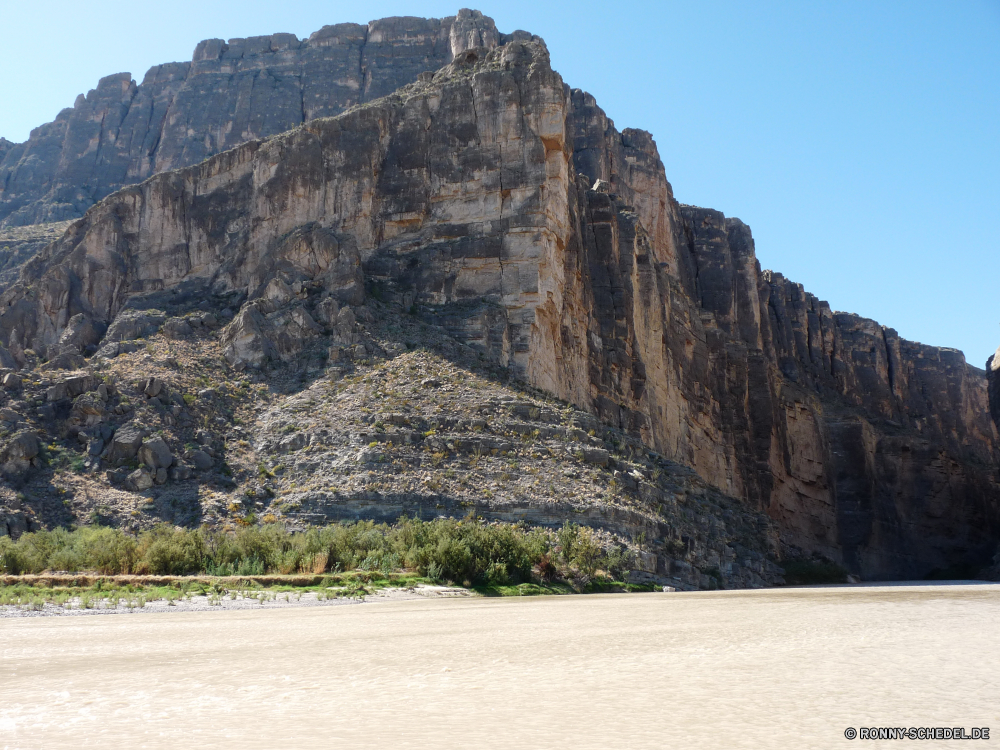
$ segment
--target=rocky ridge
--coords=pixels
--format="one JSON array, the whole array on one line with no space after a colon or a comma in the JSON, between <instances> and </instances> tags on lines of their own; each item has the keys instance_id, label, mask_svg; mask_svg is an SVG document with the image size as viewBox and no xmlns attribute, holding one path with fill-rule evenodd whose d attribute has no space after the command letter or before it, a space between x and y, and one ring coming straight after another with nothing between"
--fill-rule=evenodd
<instances>
[{"instance_id":1,"label":"rocky ridge","mask_svg":"<svg viewBox=\"0 0 1000 750\"><path fill-rule=\"evenodd\" d=\"M1000 526L996 428L988 417L986 376L956 352L907 342L875 322L835 311L780 275L759 269L749 228L719 212L676 203L652 138L642 130L618 131L589 95L563 85L540 39L499 37L498 44L464 49L452 62L387 96L266 140L248 142L195 166L154 177L106 198L26 267L19 283L1 296L0 331L19 365L29 350L57 362L95 352L98 363L128 353L128 339L158 331L181 338L195 331L190 322L135 311L135 304L229 294L233 319L218 336L219 353L233 373L282 372L318 347L330 372L372 353L357 336L358 311L395 320L412 314L504 371L581 409L675 463L692 467L703 479L775 521L782 554L822 555L867 578L919 577L936 570L983 566L995 552ZM339 495L313 494L311 514L335 513ZM279 449L274 441L257 443L261 456ZM366 513L378 515L380 500L369 503ZM341 461L330 452L320 466Z\"/></svg>"},{"instance_id":2,"label":"rocky ridge","mask_svg":"<svg viewBox=\"0 0 1000 750\"><path fill-rule=\"evenodd\" d=\"M212 307L192 297L173 297L168 305L153 297L159 307L131 308L117 318L118 332L148 335L104 346L83 370L25 369L4 383L2 470L8 483L0 489L0 533L16 535L46 524L105 523L140 531L161 522L218 527L278 522L297 526L363 518L391 522L400 517L466 516L552 527L578 522L630 547L636 563L632 580L689 588L762 586L781 580L772 522L703 482L695 473L647 450L639 441L562 402L516 383L439 328L369 300L348 328L340 315L339 333L328 327L290 362L235 373L223 356L232 297L214 298ZM301 292L304 309L329 307L329 298L314 286ZM346 335L352 346L329 346Z\"/></svg>"},{"instance_id":3,"label":"rocky ridge","mask_svg":"<svg viewBox=\"0 0 1000 750\"><path fill-rule=\"evenodd\" d=\"M77 218L103 196L160 172L196 163L245 141L281 133L310 120L338 114L351 106L382 97L451 61L455 55L470 47L494 46L504 39L531 37L523 32L501 36L492 21L476 11L463 10L453 17L440 19L390 18L363 25L348 23L325 26L303 41L291 34L199 42L190 62L156 65L137 84L128 72L107 76L52 121L33 130L27 142L15 144L0 138L0 226L42 223Z\"/></svg>"}]
</instances>

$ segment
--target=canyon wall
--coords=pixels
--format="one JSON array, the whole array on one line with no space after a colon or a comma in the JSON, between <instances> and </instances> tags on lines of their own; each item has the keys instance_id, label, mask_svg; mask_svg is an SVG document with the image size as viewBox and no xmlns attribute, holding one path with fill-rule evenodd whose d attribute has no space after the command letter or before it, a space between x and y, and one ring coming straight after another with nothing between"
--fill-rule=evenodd
<instances>
[{"instance_id":1,"label":"canyon wall","mask_svg":"<svg viewBox=\"0 0 1000 750\"><path fill-rule=\"evenodd\" d=\"M59 113L55 120L33 130L27 142L15 144L0 138L0 225L25 225L77 218L98 200L120 188L166 170L191 165L248 140L281 133L310 120L338 114L350 106L382 97L451 61L455 53L471 46L495 46L501 39L492 20L475 11L462 10L457 16L442 19L388 18L362 25L349 23L327 26L301 41L291 33L231 40L211 39L198 44L190 62L157 65L149 70L140 84L126 72L101 78L96 88ZM523 31L506 38L530 38Z\"/></svg>"},{"instance_id":2,"label":"canyon wall","mask_svg":"<svg viewBox=\"0 0 1000 750\"><path fill-rule=\"evenodd\" d=\"M13 346L58 353L62 334L76 314L107 325L135 293L201 284L216 291L242 291L248 302L233 324L252 337L253 306L277 276L284 283L320 280L332 295L356 303L359 286L439 324L516 375L631 432L665 455L693 467L707 480L776 520L787 553L823 554L865 578L904 578L988 563L1000 537L997 432L989 417L986 376L958 352L908 342L871 320L837 312L777 273L760 271L749 227L714 210L681 205L675 200L650 134L636 130L618 131L588 94L565 87L540 39L497 40L461 51L443 68L379 99L265 140L252 140L189 168L164 173L106 197L26 267L19 282L0 297L0 335ZM229 360L236 367L261 365L260 357L244 361L248 348L232 347Z\"/></svg>"}]
</instances>

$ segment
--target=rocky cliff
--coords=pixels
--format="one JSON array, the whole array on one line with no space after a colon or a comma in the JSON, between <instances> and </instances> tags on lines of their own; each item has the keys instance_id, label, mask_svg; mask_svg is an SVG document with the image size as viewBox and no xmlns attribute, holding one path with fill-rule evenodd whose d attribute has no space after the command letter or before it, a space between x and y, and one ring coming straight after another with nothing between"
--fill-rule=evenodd
<instances>
[{"instance_id":1,"label":"rocky cliff","mask_svg":"<svg viewBox=\"0 0 1000 750\"><path fill-rule=\"evenodd\" d=\"M934 571L971 570L990 561L1000 535L997 430L989 418L986 376L956 351L911 343L873 321L837 312L782 276L759 268L749 227L718 212L677 203L650 134L640 130L618 131L589 95L564 85L540 40L496 36L384 98L357 104L337 117L315 119L281 136L247 142L191 167L160 174L105 198L24 269L20 282L0 297L0 331L15 356L27 348L57 359L101 347L97 360L116 355L125 336L115 322L102 343L101 332L140 297L166 301L196 294L227 295L240 309L220 337L221 352L235 371L293 363L311 346L329 347L330 364L363 357L344 311L372 298L398 312L417 315L534 386L583 408L774 519L785 555L822 555L867 578L921 577Z\"/></svg>"},{"instance_id":2,"label":"rocky cliff","mask_svg":"<svg viewBox=\"0 0 1000 750\"><path fill-rule=\"evenodd\" d=\"M290 33L225 41L217 38L198 43L190 62L162 64L149 69L140 85L127 73L108 76L50 123L33 130L27 142L16 145L0 138L0 225L23 225L77 218L96 201L125 185L137 183L155 173L192 164L248 140L281 133L307 121L337 114L352 105L382 97L451 61L454 55L471 46L494 46L502 39L491 20L474 11L461 11L457 16L441 19L393 18L374 21L366 26L351 23L327 26L301 41Z\"/></svg>"}]
</instances>

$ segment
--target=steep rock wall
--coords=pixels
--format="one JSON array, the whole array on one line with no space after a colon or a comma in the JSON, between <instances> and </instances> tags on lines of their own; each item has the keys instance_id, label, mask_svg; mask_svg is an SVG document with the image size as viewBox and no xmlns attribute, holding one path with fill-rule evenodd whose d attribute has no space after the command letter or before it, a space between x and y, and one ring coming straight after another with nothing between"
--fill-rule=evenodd
<instances>
[{"instance_id":1,"label":"steep rock wall","mask_svg":"<svg viewBox=\"0 0 1000 750\"><path fill-rule=\"evenodd\" d=\"M569 90L551 68L540 40L466 49L441 70L382 99L267 140L248 142L196 166L166 173L107 197L26 268L20 282L0 297L0 334L41 351L55 346L72 315L109 323L134 293L200 284L260 297L271 279L320 279L334 295L355 295L359 279L436 321L522 377L601 416L777 520L786 550L823 554L870 578L913 577L957 565L987 563L1000 531L996 428L988 419L986 375L966 364L960 352L908 343L873 321L836 312L779 275L759 270L750 231L741 221L675 202L652 138L642 130L618 132L588 94Z\"/></svg>"},{"instance_id":2,"label":"steep rock wall","mask_svg":"<svg viewBox=\"0 0 1000 750\"><path fill-rule=\"evenodd\" d=\"M140 85L127 73L108 76L51 122L33 130L28 141L17 145L0 139L0 224L23 225L77 218L95 202L121 187L163 171L194 164L246 141L281 133L313 119L335 115L356 104L380 98L451 61L455 55L471 47L495 47L501 39L492 20L475 11L462 10L457 16L440 19L386 18L363 25L346 23L325 27L302 41L290 33L231 40L212 39L198 43L191 62L162 64L149 69ZM522 31L511 36L531 39Z\"/></svg>"}]
</instances>

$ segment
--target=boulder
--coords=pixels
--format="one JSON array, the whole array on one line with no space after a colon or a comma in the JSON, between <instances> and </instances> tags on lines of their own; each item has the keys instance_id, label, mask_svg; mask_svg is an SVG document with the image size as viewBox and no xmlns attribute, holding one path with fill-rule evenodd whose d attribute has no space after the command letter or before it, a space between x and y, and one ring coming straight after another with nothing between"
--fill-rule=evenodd
<instances>
[{"instance_id":1,"label":"boulder","mask_svg":"<svg viewBox=\"0 0 1000 750\"><path fill-rule=\"evenodd\" d=\"M176 339L185 338L193 333L193 329L190 323L182 318L171 318L164 323L162 330L163 334L169 338Z\"/></svg>"},{"instance_id":2,"label":"boulder","mask_svg":"<svg viewBox=\"0 0 1000 750\"><path fill-rule=\"evenodd\" d=\"M14 370L19 369L19 365L12 353L0 345L0 368Z\"/></svg>"},{"instance_id":3,"label":"boulder","mask_svg":"<svg viewBox=\"0 0 1000 750\"><path fill-rule=\"evenodd\" d=\"M225 357L231 365L240 362L259 366L270 359L278 359L278 352L263 331L269 326L264 317L254 304L247 304L224 330L220 342Z\"/></svg>"},{"instance_id":4,"label":"boulder","mask_svg":"<svg viewBox=\"0 0 1000 750\"><path fill-rule=\"evenodd\" d=\"M22 386L22 380L20 376L14 373L8 373L3 376L2 383L3 387L8 390L19 390Z\"/></svg>"},{"instance_id":5,"label":"boulder","mask_svg":"<svg viewBox=\"0 0 1000 750\"><path fill-rule=\"evenodd\" d=\"M191 452L189 457L197 470L206 470L211 469L214 464L213 460L209 454L202 450L196 450Z\"/></svg>"},{"instance_id":6,"label":"boulder","mask_svg":"<svg viewBox=\"0 0 1000 750\"><path fill-rule=\"evenodd\" d=\"M144 394L149 398L152 398L160 396L165 393L165 385L162 380L154 377L150 377L141 386Z\"/></svg>"},{"instance_id":7,"label":"boulder","mask_svg":"<svg viewBox=\"0 0 1000 750\"><path fill-rule=\"evenodd\" d=\"M278 306L285 304L293 298L294 294L288 284L280 278L274 278L268 284L263 291L262 297L274 303Z\"/></svg>"},{"instance_id":8,"label":"boulder","mask_svg":"<svg viewBox=\"0 0 1000 750\"><path fill-rule=\"evenodd\" d=\"M86 364L85 358L80 354L73 352L65 352L55 356L47 362L41 365L39 369L47 371L60 370L77 370L83 368Z\"/></svg>"},{"instance_id":9,"label":"boulder","mask_svg":"<svg viewBox=\"0 0 1000 750\"><path fill-rule=\"evenodd\" d=\"M601 466L608 466L610 455L607 450L599 448L584 447L582 450L583 461Z\"/></svg>"},{"instance_id":10,"label":"boulder","mask_svg":"<svg viewBox=\"0 0 1000 750\"><path fill-rule=\"evenodd\" d=\"M111 441L106 458L113 463L130 460L135 458L147 433L144 429L134 425L126 425L116 431Z\"/></svg>"},{"instance_id":11,"label":"boulder","mask_svg":"<svg viewBox=\"0 0 1000 750\"><path fill-rule=\"evenodd\" d=\"M92 320L82 313L78 313L69 320L56 345L58 354L67 353L83 353L86 349L99 343L106 330L106 326L102 322Z\"/></svg>"},{"instance_id":12,"label":"boulder","mask_svg":"<svg viewBox=\"0 0 1000 750\"><path fill-rule=\"evenodd\" d=\"M94 393L87 393L79 396L74 400L68 420L71 425L82 427L88 427L99 424L103 421L107 414L104 402Z\"/></svg>"},{"instance_id":13,"label":"boulder","mask_svg":"<svg viewBox=\"0 0 1000 750\"><path fill-rule=\"evenodd\" d=\"M31 467L33 460L39 455L40 443L36 434L27 430L21 430L14 434L0 449L0 470L4 475L15 476L23 474Z\"/></svg>"},{"instance_id":14,"label":"boulder","mask_svg":"<svg viewBox=\"0 0 1000 750\"><path fill-rule=\"evenodd\" d=\"M109 328L104 338L105 342L117 342L137 339L152 335L158 331L165 321L164 315L146 311L126 310L118 315Z\"/></svg>"},{"instance_id":15,"label":"boulder","mask_svg":"<svg viewBox=\"0 0 1000 750\"><path fill-rule=\"evenodd\" d=\"M173 462L173 456L166 442L161 437L154 437L143 442L138 452L139 460L154 470L160 468L169 468Z\"/></svg>"},{"instance_id":16,"label":"boulder","mask_svg":"<svg viewBox=\"0 0 1000 750\"><path fill-rule=\"evenodd\" d=\"M80 395L97 389L102 383L101 379L97 376L93 375L85 375L69 378L48 388L46 392L46 399L50 402L54 402L74 398Z\"/></svg>"},{"instance_id":17,"label":"boulder","mask_svg":"<svg viewBox=\"0 0 1000 750\"><path fill-rule=\"evenodd\" d=\"M152 487L154 482L153 475L145 468L141 468L135 470L127 476L125 483L128 488L134 491L143 491Z\"/></svg>"},{"instance_id":18,"label":"boulder","mask_svg":"<svg viewBox=\"0 0 1000 750\"><path fill-rule=\"evenodd\" d=\"M337 301L332 297L326 297L317 304L314 311L316 319L328 326L332 326L336 324L339 308Z\"/></svg>"}]
</instances>

